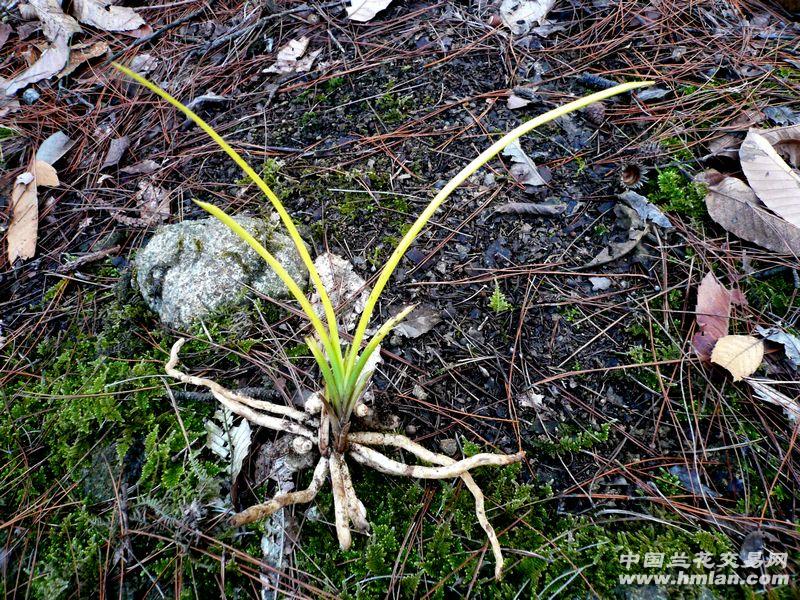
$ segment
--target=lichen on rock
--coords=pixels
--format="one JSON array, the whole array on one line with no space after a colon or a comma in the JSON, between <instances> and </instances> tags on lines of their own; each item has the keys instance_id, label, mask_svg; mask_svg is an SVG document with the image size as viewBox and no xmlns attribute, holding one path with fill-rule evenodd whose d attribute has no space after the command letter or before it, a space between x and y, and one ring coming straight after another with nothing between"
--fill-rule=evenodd
<instances>
[{"instance_id":1,"label":"lichen on rock","mask_svg":"<svg viewBox=\"0 0 800 600\"><path fill-rule=\"evenodd\" d=\"M158 314L165 325L184 327L224 306L234 305L245 301L250 290L274 298L288 297L288 289L261 257L222 223L213 218L202 219L162 226L140 251L135 260L135 282L147 305ZM263 243L302 288L307 282L307 272L289 237L274 230L274 226L263 219L239 216L234 219Z\"/></svg>"}]
</instances>

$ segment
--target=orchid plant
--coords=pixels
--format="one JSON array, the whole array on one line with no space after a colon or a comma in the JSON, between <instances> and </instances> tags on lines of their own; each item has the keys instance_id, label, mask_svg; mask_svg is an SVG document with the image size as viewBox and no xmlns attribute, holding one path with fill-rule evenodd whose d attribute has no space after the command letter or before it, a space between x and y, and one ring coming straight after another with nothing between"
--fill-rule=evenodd
<instances>
[{"instance_id":1,"label":"orchid plant","mask_svg":"<svg viewBox=\"0 0 800 600\"><path fill-rule=\"evenodd\" d=\"M502 571L502 556L497 538L485 515L483 494L468 472L476 466L509 464L521 460L525 454L481 454L459 461L431 452L403 435L365 431L351 431L353 417L363 417L371 411L361 400L370 383L374 367L373 357L383 340L414 308L409 306L384 323L367 339L367 331L381 296L402 258L438 209L457 188L512 142L538 127L591 104L651 84L647 82L625 83L570 102L527 121L501 137L456 174L434 197L404 235L382 269L369 295L350 342L343 342L335 308L295 223L277 196L258 173L201 117L165 91L125 66L113 62L116 68L181 111L211 138L242 170L263 193L275 209L307 270L323 310L319 316L303 290L274 256L250 233L217 206L200 201L196 203L227 226L263 258L283 282L300 306L315 335L305 338L324 381L324 388L306 404L305 411L253 399L231 391L210 380L183 373L177 369L178 353L185 340L180 338L173 347L166 369L168 374L186 383L207 387L222 404L253 423L295 435L295 450L309 452L316 443L321 455L310 485L304 490L279 494L268 502L249 508L233 517L233 523L239 525L264 517L287 505L311 501L329 474L333 490L337 533L342 549L351 544L350 525L362 534L369 531L365 508L356 496L344 456L388 474L435 479L460 477L476 499L476 517L486 532L496 560L495 574L499 578ZM404 449L434 467L408 465L394 460L374 450L374 446L390 446Z\"/></svg>"}]
</instances>

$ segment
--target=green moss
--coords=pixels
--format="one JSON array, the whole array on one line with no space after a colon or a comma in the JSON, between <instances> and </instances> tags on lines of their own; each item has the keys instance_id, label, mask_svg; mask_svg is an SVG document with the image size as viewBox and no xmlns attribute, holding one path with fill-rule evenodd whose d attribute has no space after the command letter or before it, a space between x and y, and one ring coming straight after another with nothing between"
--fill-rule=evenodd
<instances>
[{"instance_id":1,"label":"green moss","mask_svg":"<svg viewBox=\"0 0 800 600\"><path fill-rule=\"evenodd\" d=\"M669 168L658 173L654 188L649 195L651 200L666 210L685 215L699 222L706 215L706 211L702 187L691 182L676 168Z\"/></svg>"},{"instance_id":2,"label":"green moss","mask_svg":"<svg viewBox=\"0 0 800 600\"><path fill-rule=\"evenodd\" d=\"M390 91L380 97L376 103L376 109L381 120L386 124L395 124L405 120L409 111L413 105L413 96L396 94Z\"/></svg>"},{"instance_id":3,"label":"green moss","mask_svg":"<svg viewBox=\"0 0 800 600\"><path fill-rule=\"evenodd\" d=\"M778 274L761 280L752 277L748 279L744 288L749 303L756 308L765 312L773 313L779 318L784 318L792 307L795 290L791 276L785 273Z\"/></svg>"},{"instance_id":4,"label":"green moss","mask_svg":"<svg viewBox=\"0 0 800 600\"><path fill-rule=\"evenodd\" d=\"M561 424L558 429L558 438L555 442L548 440L540 440L535 442L535 446L552 456L557 456L591 449L599 444L607 442L610 434L610 423L603 423L598 430L579 430L576 426L569 424Z\"/></svg>"}]
</instances>

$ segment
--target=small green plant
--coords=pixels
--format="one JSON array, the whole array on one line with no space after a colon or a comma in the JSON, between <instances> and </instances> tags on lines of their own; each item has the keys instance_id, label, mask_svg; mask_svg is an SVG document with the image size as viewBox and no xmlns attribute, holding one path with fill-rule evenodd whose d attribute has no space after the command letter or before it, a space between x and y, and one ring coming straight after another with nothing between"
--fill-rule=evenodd
<instances>
[{"instance_id":1,"label":"small green plant","mask_svg":"<svg viewBox=\"0 0 800 600\"><path fill-rule=\"evenodd\" d=\"M126 67L113 63L116 68L181 111L215 141L266 196L282 221L306 268L323 309L324 316L319 316L302 289L281 264L258 240L222 210L208 203L196 201L199 206L221 221L246 242L266 261L300 305L316 336L307 336L305 341L319 368L324 384L324 390L307 403L305 411L255 400L235 393L210 380L185 374L176 368L179 352L186 339L180 339L174 344L166 369L167 374L185 383L207 387L224 406L258 425L293 434L298 447L308 452L316 443L321 456L307 490L279 494L269 502L249 508L233 518L233 524L240 525L262 518L289 504L312 501L329 474L333 492L336 531L342 549L350 548L351 540L350 525L365 534L369 529L364 506L356 496L344 455L384 473L430 479L460 477L475 497L477 518L489 539L496 561L495 575L499 578L502 571L502 556L496 535L486 519L483 494L468 472L472 468L486 465L503 466L522 460L524 452L511 455L479 454L460 461L430 451L402 435L350 431L351 418L358 410L364 417L369 409L361 401L375 367L373 356L383 340L415 307L407 307L379 327L370 339L365 339L368 327L384 289L406 252L438 209L457 188L514 140L542 125L595 102L650 84L646 82L626 83L579 99L529 120L501 137L454 176L434 197L405 233L387 260L368 297L350 343L342 343L334 306L295 223L269 185L213 128L190 109L154 84ZM374 446L400 447L435 467L408 465L395 461L374 450Z\"/></svg>"},{"instance_id":2,"label":"small green plant","mask_svg":"<svg viewBox=\"0 0 800 600\"><path fill-rule=\"evenodd\" d=\"M659 172L656 183L657 188L651 197L653 201L667 210L682 214L692 218L701 219L706 213L704 195L698 186L690 181L678 170L673 167Z\"/></svg>"},{"instance_id":3,"label":"small green plant","mask_svg":"<svg viewBox=\"0 0 800 600\"><path fill-rule=\"evenodd\" d=\"M508 301L505 295L501 290L496 279L494 285L494 290L490 298L489 303L490 308L497 314L513 309L513 305Z\"/></svg>"}]
</instances>

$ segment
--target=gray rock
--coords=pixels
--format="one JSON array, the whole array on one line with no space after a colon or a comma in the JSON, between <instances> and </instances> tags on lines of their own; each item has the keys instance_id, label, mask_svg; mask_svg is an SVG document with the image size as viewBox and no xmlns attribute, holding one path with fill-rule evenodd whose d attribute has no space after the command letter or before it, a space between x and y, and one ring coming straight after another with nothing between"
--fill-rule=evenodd
<instances>
[{"instance_id":1,"label":"gray rock","mask_svg":"<svg viewBox=\"0 0 800 600\"><path fill-rule=\"evenodd\" d=\"M264 295L276 298L287 297L289 293L287 288L265 261L243 241L214 217L200 220L182 222L161 227L146 245L138 253L135 260L135 282L146 303L167 325L182 327L222 307L243 303L250 288ZM293 279L303 288L307 282L307 272L289 237L275 231L273 226L262 219L247 217L235 217L236 221L261 242L285 268Z\"/></svg>"}]
</instances>

